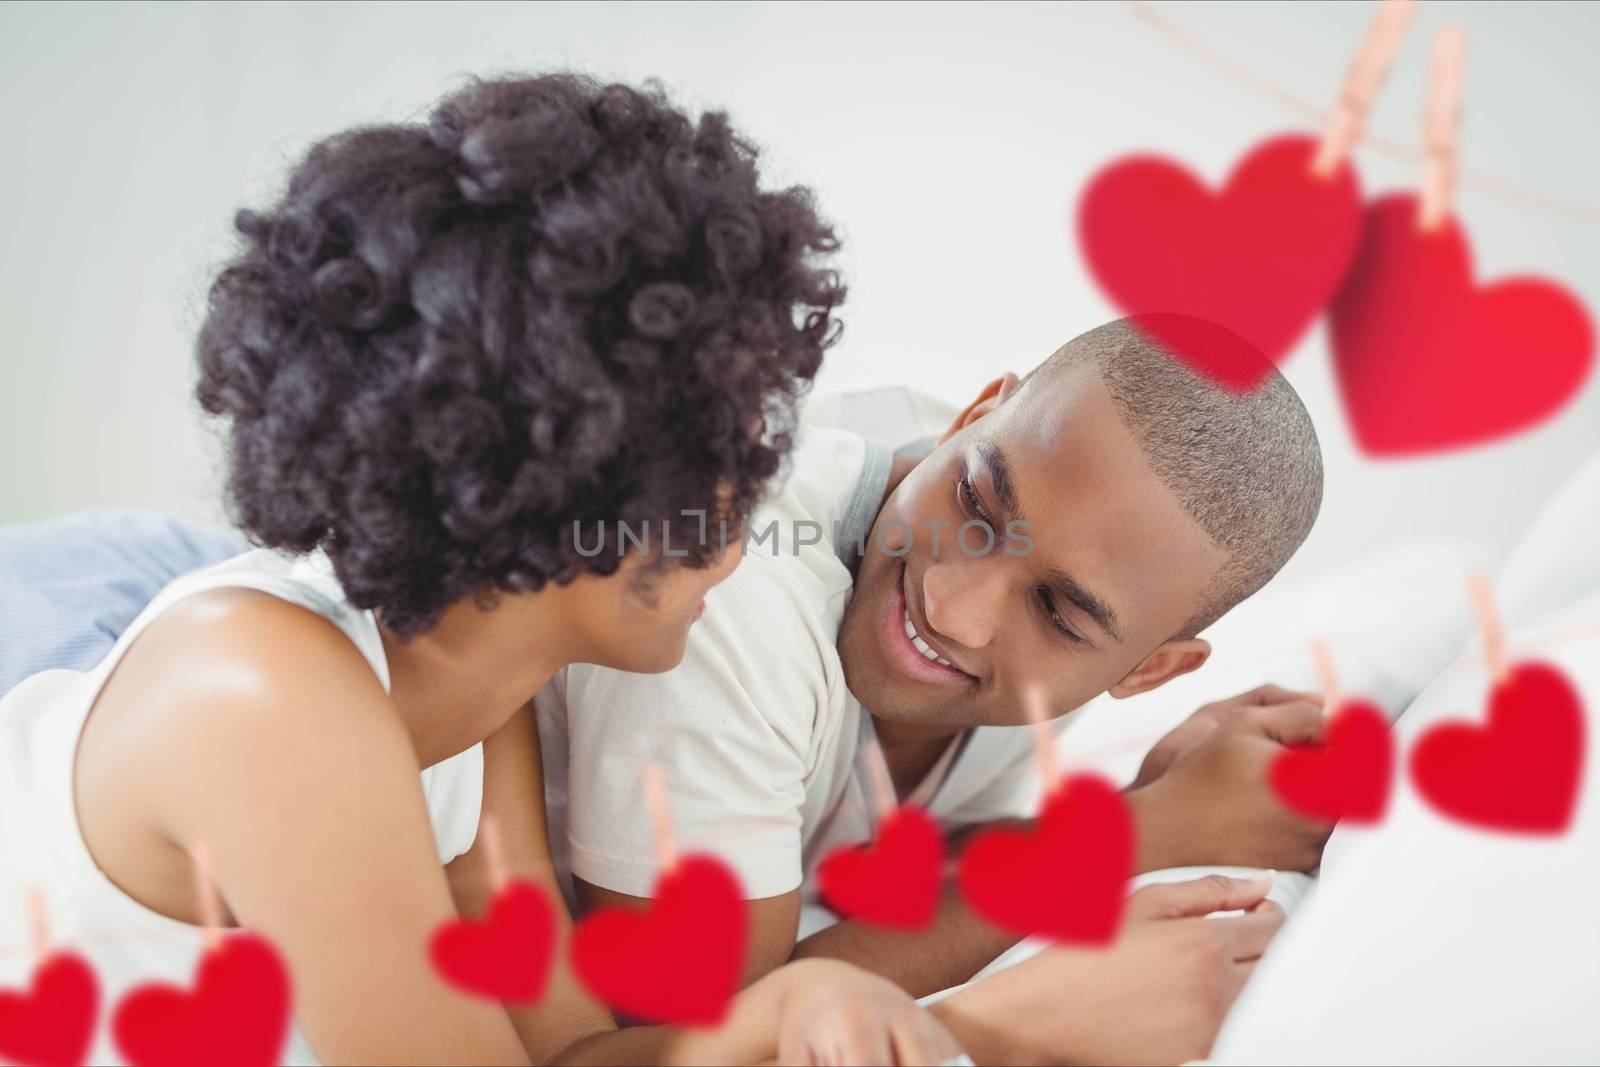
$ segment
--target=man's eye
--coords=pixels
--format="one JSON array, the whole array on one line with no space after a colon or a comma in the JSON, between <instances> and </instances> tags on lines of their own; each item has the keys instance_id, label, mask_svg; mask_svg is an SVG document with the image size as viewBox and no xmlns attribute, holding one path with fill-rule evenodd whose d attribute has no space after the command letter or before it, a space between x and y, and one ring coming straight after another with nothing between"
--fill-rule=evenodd
<instances>
[{"instance_id":1,"label":"man's eye","mask_svg":"<svg viewBox=\"0 0 1600 1067\"><path fill-rule=\"evenodd\" d=\"M1039 586L1037 592L1041 611L1049 624L1071 642L1082 644L1086 641L1062 619L1054 604L1053 596L1047 586Z\"/></svg>"},{"instance_id":2,"label":"man's eye","mask_svg":"<svg viewBox=\"0 0 1600 1067\"><path fill-rule=\"evenodd\" d=\"M989 521L981 500L973 486L970 474L964 473L958 481L958 493L960 497L963 509L974 518L987 523Z\"/></svg>"}]
</instances>

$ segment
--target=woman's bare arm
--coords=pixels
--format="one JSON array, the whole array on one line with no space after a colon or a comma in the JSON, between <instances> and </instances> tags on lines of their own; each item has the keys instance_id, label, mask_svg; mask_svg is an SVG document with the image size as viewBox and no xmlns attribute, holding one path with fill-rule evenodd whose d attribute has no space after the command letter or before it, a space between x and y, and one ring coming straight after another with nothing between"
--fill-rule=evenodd
<instances>
[{"instance_id":1,"label":"woman's bare arm","mask_svg":"<svg viewBox=\"0 0 1600 1067\"><path fill-rule=\"evenodd\" d=\"M949 1036L889 983L830 960L782 967L736 997L727 1024L715 1031L642 1027L620 1030L578 984L559 953L546 998L531 1010L514 1009L462 995L434 973L426 946L436 928L462 911L481 915L490 881L477 849L440 868L410 737L367 663L342 632L317 615L272 597L231 595L220 611L172 612L139 638L94 711L133 730L100 730L102 751L121 752L122 776L110 794L140 809L139 825L153 829L179 891L146 903L193 923L203 911L187 881L185 855L204 849L227 916L271 941L283 956L293 981L295 1022L324 1062L522 1063L741 1063L843 1056L864 1062L939 1062L951 1046ZM485 744L485 808L500 821L513 874L538 880L559 901L546 836L536 730L526 708ZM561 908L562 940L571 924Z\"/></svg>"},{"instance_id":2,"label":"woman's bare arm","mask_svg":"<svg viewBox=\"0 0 1600 1067\"><path fill-rule=\"evenodd\" d=\"M508 1006L507 1012L528 1054L535 1063L549 1062L570 1046L594 1036L617 1030L609 1010L587 994L571 968L568 947L573 925L562 899L548 840L541 757L532 703L516 712L508 722L484 743L484 782L482 815L496 826L508 875L539 884L556 907L557 938L549 984L541 1001L532 1007ZM494 888L488 862L486 837L481 828L472 848L446 866L450 889L461 914L479 919L488 911Z\"/></svg>"}]
</instances>

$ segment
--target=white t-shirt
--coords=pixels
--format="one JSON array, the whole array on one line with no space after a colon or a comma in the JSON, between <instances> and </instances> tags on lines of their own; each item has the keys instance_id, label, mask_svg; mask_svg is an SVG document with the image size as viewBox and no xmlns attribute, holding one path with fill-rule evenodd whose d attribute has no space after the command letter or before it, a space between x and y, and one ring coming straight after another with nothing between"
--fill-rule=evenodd
<instances>
[{"instance_id":1,"label":"white t-shirt","mask_svg":"<svg viewBox=\"0 0 1600 1067\"><path fill-rule=\"evenodd\" d=\"M30 887L43 891L54 946L78 952L92 964L100 983L102 1014L89 1062L120 1063L111 1039L110 1013L126 991L149 981L189 987L205 944L202 929L151 910L123 893L96 865L79 831L72 779L78 740L88 715L111 672L144 629L171 606L204 590L239 586L257 589L319 613L339 627L362 653L387 692L390 683L388 666L374 614L349 605L325 556L292 557L263 548L176 579L150 602L96 667L88 671L50 670L31 676L0 700L0 988L27 987L35 961L26 949L25 894ZM469 850L476 836L482 802L483 758L480 744L422 771L421 783L441 865ZM314 1054L295 1027L283 1055L284 1064L315 1064Z\"/></svg>"},{"instance_id":2,"label":"white t-shirt","mask_svg":"<svg viewBox=\"0 0 1600 1067\"><path fill-rule=\"evenodd\" d=\"M732 865L751 899L781 895L804 885L806 903L816 903L810 875L834 846L870 840L876 819L862 741L871 735L871 720L847 689L835 641L854 583L842 553L868 534L883 499L890 457L883 445L840 430L807 427L793 455L791 475L748 523L758 538L776 521L778 539L750 540L741 566L707 596L707 611L692 630L684 663L662 675L627 674L591 665L573 665L558 673L537 699L552 843L559 869L600 887L635 896L649 896L657 873L650 821L639 785L648 763L658 761L665 773L678 848L713 853ZM1038 795L1032 740L1026 728L983 727L970 731L911 796L948 828L1034 814ZM812 910L802 924L802 936L825 919Z\"/></svg>"}]
</instances>

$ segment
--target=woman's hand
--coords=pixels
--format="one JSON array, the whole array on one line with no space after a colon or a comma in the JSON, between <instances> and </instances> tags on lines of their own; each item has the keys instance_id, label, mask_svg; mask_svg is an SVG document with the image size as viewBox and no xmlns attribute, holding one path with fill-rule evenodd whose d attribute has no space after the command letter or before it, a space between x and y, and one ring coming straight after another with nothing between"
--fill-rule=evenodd
<instances>
[{"instance_id":1,"label":"woman's hand","mask_svg":"<svg viewBox=\"0 0 1600 1067\"><path fill-rule=\"evenodd\" d=\"M1264 949L1283 921L1282 910L1263 899L1271 883L1211 876L1194 881L1145 887L1130 898L1125 926L1112 946L1097 950L1056 947L999 972L935 1005L931 1010L950 1025L980 1062L1039 1063L1084 1062L1103 1064L1181 1063L1206 1056L1225 1016ZM1244 909L1246 915L1204 919L1212 911Z\"/></svg>"},{"instance_id":2,"label":"woman's hand","mask_svg":"<svg viewBox=\"0 0 1600 1067\"><path fill-rule=\"evenodd\" d=\"M778 1063L828 1066L841 1065L938 1065L960 1054L960 1046L946 1028L891 981L843 963L823 958L793 962L777 973L790 972L781 1003L778 1034Z\"/></svg>"}]
</instances>

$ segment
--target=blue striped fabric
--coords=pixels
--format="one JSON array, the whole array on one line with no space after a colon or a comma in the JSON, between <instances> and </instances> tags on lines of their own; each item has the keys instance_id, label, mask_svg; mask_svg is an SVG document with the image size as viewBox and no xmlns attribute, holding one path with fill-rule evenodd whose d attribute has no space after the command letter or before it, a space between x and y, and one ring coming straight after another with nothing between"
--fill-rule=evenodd
<instances>
[{"instance_id":1,"label":"blue striped fabric","mask_svg":"<svg viewBox=\"0 0 1600 1067\"><path fill-rule=\"evenodd\" d=\"M0 698L27 676L50 668L89 669L109 651L117 638L161 588L183 573L230 558L251 548L242 535L221 528L182 522L151 512L88 511L42 521L0 528Z\"/></svg>"}]
</instances>

